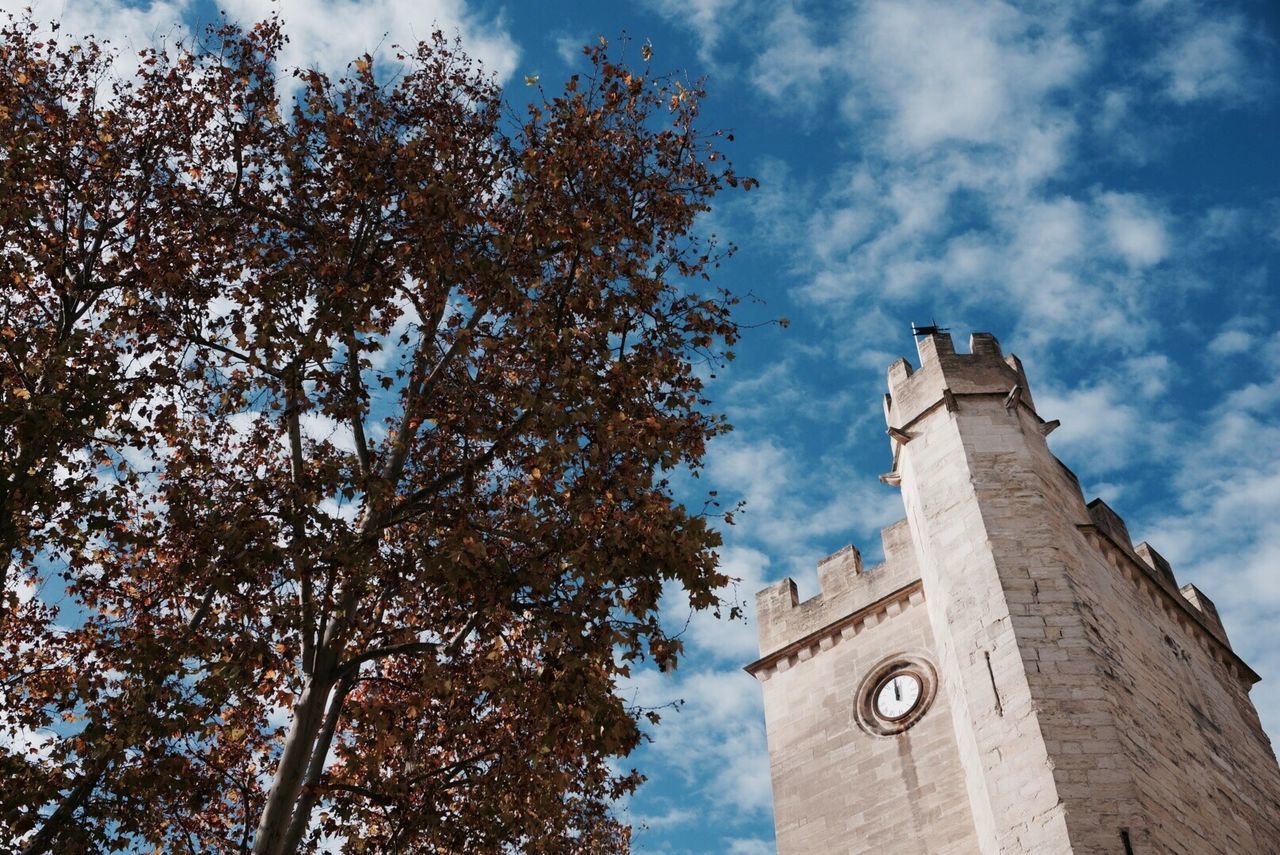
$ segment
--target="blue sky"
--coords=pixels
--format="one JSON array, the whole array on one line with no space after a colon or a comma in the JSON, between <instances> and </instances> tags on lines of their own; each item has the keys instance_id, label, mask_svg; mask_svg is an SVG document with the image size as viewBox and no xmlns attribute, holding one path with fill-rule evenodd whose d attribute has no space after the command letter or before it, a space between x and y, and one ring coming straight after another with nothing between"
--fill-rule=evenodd
<instances>
[{"instance_id":1,"label":"blue sky","mask_svg":"<svg viewBox=\"0 0 1280 855\"><path fill-rule=\"evenodd\" d=\"M1080 476L1089 499L1100 494L1125 517L1136 540L1148 540L1216 601L1237 649L1263 677L1253 696L1272 737L1280 736L1280 649L1272 641L1280 607L1280 177L1280 6L1265 2L980 2L976 0L814 3L752 0L644 0L632 3L281 0L292 41L287 61L339 68L362 51L426 36L435 24L453 31L521 98L522 76L536 73L550 90L581 64L578 45L623 31L654 46L654 65L709 78L704 125L733 131L732 157L762 188L722 199L701 225L742 247L718 283L768 302L745 307L744 320L786 315L793 325L752 331L710 391L738 428L711 449L707 475L722 494L748 501L723 553L744 599L780 576L795 575L804 597L815 592L814 562L852 541L874 562L879 528L901 517L900 497L875 479L890 462L880 406L885 367L900 353L914 357L909 323L936 320L963 341L971 329L991 331L1025 360L1041 416L1063 421L1050 445ZM755 657L754 627L696 617L686 632L690 653L674 675L641 674L629 690L647 706L684 698L636 761L651 780L623 810L637 826L636 850L651 853L765 853L774 850L760 690L740 667ZM35 4L40 17L62 16L67 28L138 44L212 16L214 5L186 0L153 3L57 0ZM249 21L270 11L261 0L228 0L228 14ZM667 610L674 626L686 620L676 596Z\"/></svg>"}]
</instances>

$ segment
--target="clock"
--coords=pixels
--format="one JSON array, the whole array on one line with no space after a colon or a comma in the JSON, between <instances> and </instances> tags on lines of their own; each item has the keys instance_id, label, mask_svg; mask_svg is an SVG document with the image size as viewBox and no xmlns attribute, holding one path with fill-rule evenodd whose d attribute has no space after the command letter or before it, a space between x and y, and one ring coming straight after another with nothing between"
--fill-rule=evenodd
<instances>
[{"instance_id":1,"label":"clock","mask_svg":"<svg viewBox=\"0 0 1280 855\"><path fill-rule=\"evenodd\" d=\"M875 693L873 704L876 715L888 721L898 721L913 711L920 702L922 694L922 685L919 677L911 672L902 671L892 674L881 684Z\"/></svg>"},{"instance_id":2,"label":"clock","mask_svg":"<svg viewBox=\"0 0 1280 855\"><path fill-rule=\"evenodd\" d=\"M884 658L867 670L858 685L853 706L854 719L861 729L874 736L893 737L911 728L927 714L937 693L938 685L937 670L924 652L902 651Z\"/></svg>"}]
</instances>

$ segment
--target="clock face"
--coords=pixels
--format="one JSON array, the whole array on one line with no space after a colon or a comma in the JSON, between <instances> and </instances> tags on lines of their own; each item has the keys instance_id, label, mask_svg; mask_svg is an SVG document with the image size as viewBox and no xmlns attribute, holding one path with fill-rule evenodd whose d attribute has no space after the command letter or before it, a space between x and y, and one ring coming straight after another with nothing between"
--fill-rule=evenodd
<instances>
[{"instance_id":1,"label":"clock face","mask_svg":"<svg viewBox=\"0 0 1280 855\"><path fill-rule=\"evenodd\" d=\"M915 724L925 715L935 697L937 688L937 669L929 660L907 652L899 652L884 658L865 673L857 687L853 712L856 725L872 736L891 737L902 733Z\"/></svg>"},{"instance_id":2,"label":"clock face","mask_svg":"<svg viewBox=\"0 0 1280 855\"><path fill-rule=\"evenodd\" d=\"M905 672L898 672L883 683L876 693L874 700L875 711L881 717L888 720L895 720L903 717L913 710L919 702L921 694L921 681L916 675Z\"/></svg>"}]
</instances>

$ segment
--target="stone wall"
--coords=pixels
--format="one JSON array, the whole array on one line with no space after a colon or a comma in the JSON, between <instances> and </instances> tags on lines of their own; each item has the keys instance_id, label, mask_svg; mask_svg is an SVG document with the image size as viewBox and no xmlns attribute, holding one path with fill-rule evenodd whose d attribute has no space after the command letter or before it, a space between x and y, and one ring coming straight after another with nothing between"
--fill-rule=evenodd
<instances>
[{"instance_id":1,"label":"stone wall","mask_svg":"<svg viewBox=\"0 0 1280 855\"><path fill-rule=\"evenodd\" d=\"M1081 589L1081 610L1089 615L1088 638L1103 651L1105 684L1114 710L1116 727L1140 804L1132 833L1138 851L1169 853L1237 852L1280 853L1280 771L1248 693L1255 676L1218 636L1221 627L1211 603L1200 591L1171 592L1127 544L1115 542L1094 526L1081 529L1091 551L1080 567L1093 577ZM1054 745L1055 757L1084 750L1081 744ZM1089 780L1078 779L1066 785L1089 786Z\"/></svg>"},{"instance_id":2,"label":"stone wall","mask_svg":"<svg viewBox=\"0 0 1280 855\"><path fill-rule=\"evenodd\" d=\"M907 653L933 661L933 640L904 523L884 530L888 561L863 573L846 548L820 565L823 593L804 603L792 604L786 583L762 591L760 599L772 606L762 620L762 659L751 668L763 685L779 855L839 855L864 852L945 853L967 855L977 848L945 696L942 692L915 726L893 738L861 730L854 714L862 679L887 657ZM783 627L799 633L798 644L783 644Z\"/></svg>"}]
</instances>

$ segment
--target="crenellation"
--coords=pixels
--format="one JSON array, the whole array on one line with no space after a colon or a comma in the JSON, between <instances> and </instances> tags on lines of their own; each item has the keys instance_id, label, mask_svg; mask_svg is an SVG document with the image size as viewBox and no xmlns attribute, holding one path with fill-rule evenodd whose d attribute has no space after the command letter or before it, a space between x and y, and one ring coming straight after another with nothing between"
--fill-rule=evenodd
<instances>
[{"instance_id":1,"label":"crenellation","mask_svg":"<svg viewBox=\"0 0 1280 855\"><path fill-rule=\"evenodd\" d=\"M1004 356L995 337L988 333L974 333L970 340L970 354L957 354L948 333L934 333L917 339L920 368L914 372L905 357L895 361L888 371L889 394L886 398L886 419L891 427L904 428L937 405L954 412L957 396L974 395L999 395L1006 398L1016 387L1018 404L1035 413L1031 391L1020 361L1014 356Z\"/></svg>"},{"instance_id":2,"label":"crenellation","mask_svg":"<svg viewBox=\"0 0 1280 855\"><path fill-rule=\"evenodd\" d=\"M859 550L851 544L818 562L819 594L799 602L795 581L788 577L757 593L757 624L761 658L766 656L798 638L810 635L918 580L918 572L907 526L905 519L882 530L881 537L885 560L864 570Z\"/></svg>"},{"instance_id":3,"label":"crenellation","mask_svg":"<svg viewBox=\"0 0 1280 855\"><path fill-rule=\"evenodd\" d=\"M767 638L769 648L780 645L773 639L784 636L786 629L787 617L799 602L797 585L792 578L787 577L757 592L755 600L755 610L761 649L761 653L765 652Z\"/></svg>"},{"instance_id":4,"label":"crenellation","mask_svg":"<svg viewBox=\"0 0 1280 855\"><path fill-rule=\"evenodd\" d=\"M1189 583L1180 587L1179 592L1187 602L1191 604L1200 614L1209 630L1227 647L1231 646L1223 623L1214 603L1194 584Z\"/></svg>"},{"instance_id":5,"label":"crenellation","mask_svg":"<svg viewBox=\"0 0 1280 855\"><path fill-rule=\"evenodd\" d=\"M888 382L888 387L891 390L903 383L913 375L914 371L913 367L906 357L900 357L892 363L887 370ZM885 397L892 397L890 393Z\"/></svg>"},{"instance_id":6,"label":"crenellation","mask_svg":"<svg viewBox=\"0 0 1280 855\"><path fill-rule=\"evenodd\" d=\"M1003 354L999 342L993 334L982 332L975 332L970 335L969 344L970 353L976 357L1003 359Z\"/></svg>"},{"instance_id":7,"label":"crenellation","mask_svg":"<svg viewBox=\"0 0 1280 855\"><path fill-rule=\"evenodd\" d=\"M1143 563L1155 573L1156 577L1165 583L1171 590L1178 587L1174 573L1169 562L1145 541L1138 544L1134 549L1135 554L1141 559Z\"/></svg>"},{"instance_id":8,"label":"crenellation","mask_svg":"<svg viewBox=\"0 0 1280 855\"><path fill-rule=\"evenodd\" d=\"M1211 600L1192 584L1176 587L1172 569L1164 559L1144 542L1132 551L1126 551L1113 537L1095 528L1096 543L1103 553L1109 567L1120 570L1153 606L1163 614L1173 625L1186 633L1197 635L1214 650L1213 654L1249 685L1258 682L1259 676L1234 654L1219 615ZM1164 570L1154 564L1156 560L1163 564ZM1149 562L1142 554L1154 557Z\"/></svg>"},{"instance_id":9,"label":"crenellation","mask_svg":"<svg viewBox=\"0 0 1280 855\"><path fill-rule=\"evenodd\" d=\"M1126 525L1121 517L1101 498L1096 498L1089 502L1087 506L1091 519L1095 525L1118 545L1133 553L1134 548Z\"/></svg>"},{"instance_id":10,"label":"crenellation","mask_svg":"<svg viewBox=\"0 0 1280 855\"><path fill-rule=\"evenodd\" d=\"M916 336L916 343L917 353L922 371L939 365L956 355L953 342L950 334L942 331L937 331L932 333Z\"/></svg>"},{"instance_id":11,"label":"crenellation","mask_svg":"<svg viewBox=\"0 0 1280 855\"><path fill-rule=\"evenodd\" d=\"M1022 390L1022 400L1027 405L1030 410L1035 411L1035 406L1030 387L1025 370L1021 361L1016 355L1011 353L1004 357L1004 362L1015 373ZM1053 428L1047 428L1048 431Z\"/></svg>"},{"instance_id":12,"label":"crenellation","mask_svg":"<svg viewBox=\"0 0 1280 855\"><path fill-rule=\"evenodd\" d=\"M823 598L831 598L843 594L863 572L860 551L851 544L818 561L817 571L820 591Z\"/></svg>"}]
</instances>

